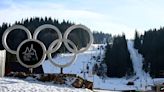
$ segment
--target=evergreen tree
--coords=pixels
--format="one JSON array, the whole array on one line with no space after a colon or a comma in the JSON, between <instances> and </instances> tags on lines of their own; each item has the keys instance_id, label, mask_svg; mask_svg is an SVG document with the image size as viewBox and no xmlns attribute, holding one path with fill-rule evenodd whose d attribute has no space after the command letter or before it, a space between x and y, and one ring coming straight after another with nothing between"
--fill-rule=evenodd
<instances>
[{"instance_id":1,"label":"evergreen tree","mask_svg":"<svg viewBox=\"0 0 164 92\"><path fill-rule=\"evenodd\" d=\"M135 35L134 44L134 48L139 50L141 47L141 40L138 32L136 31L135 30Z\"/></svg>"},{"instance_id":2,"label":"evergreen tree","mask_svg":"<svg viewBox=\"0 0 164 92\"><path fill-rule=\"evenodd\" d=\"M110 46L111 45L107 45L105 54L104 61L106 63L107 67L107 76L110 77L122 77L126 75L127 73L127 75L131 75L133 73L133 69L132 64L130 57L130 53L128 51L126 39L124 34L123 36L119 36L114 38L113 44Z\"/></svg>"},{"instance_id":3,"label":"evergreen tree","mask_svg":"<svg viewBox=\"0 0 164 92\"><path fill-rule=\"evenodd\" d=\"M144 57L144 67L143 67L146 72L150 72L150 75L153 77L163 77L164 75L162 74L164 71L164 56L163 58L164 54L164 28L159 28L161 29L156 30L158 29L151 29L146 32L145 33L143 37L143 43L141 47L141 52Z\"/></svg>"},{"instance_id":4,"label":"evergreen tree","mask_svg":"<svg viewBox=\"0 0 164 92\"><path fill-rule=\"evenodd\" d=\"M98 31L94 32L93 33L94 39L94 43L97 44L105 44L107 42L112 42L112 38L111 34L100 32L96 32Z\"/></svg>"}]
</instances>

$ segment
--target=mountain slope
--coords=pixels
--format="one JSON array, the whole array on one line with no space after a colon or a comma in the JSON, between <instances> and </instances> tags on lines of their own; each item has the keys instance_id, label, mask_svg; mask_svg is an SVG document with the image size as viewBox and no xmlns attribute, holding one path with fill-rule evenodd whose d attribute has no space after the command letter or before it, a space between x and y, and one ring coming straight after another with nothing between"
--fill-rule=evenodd
<instances>
[{"instance_id":1,"label":"mountain slope","mask_svg":"<svg viewBox=\"0 0 164 92\"><path fill-rule=\"evenodd\" d=\"M128 45L128 50L129 50L133 65L134 71L136 74L136 76L133 81L135 81L136 87L141 90L146 90L150 89L150 86L148 89L148 86L146 85L150 84L148 85L152 84L152 80L149 74L144 71L142 67L143 67L143 60L144 60L141 54L140 55L136 49L134 49L134 42L129 40L127 43Z\"/></svg>"}]
</instances>

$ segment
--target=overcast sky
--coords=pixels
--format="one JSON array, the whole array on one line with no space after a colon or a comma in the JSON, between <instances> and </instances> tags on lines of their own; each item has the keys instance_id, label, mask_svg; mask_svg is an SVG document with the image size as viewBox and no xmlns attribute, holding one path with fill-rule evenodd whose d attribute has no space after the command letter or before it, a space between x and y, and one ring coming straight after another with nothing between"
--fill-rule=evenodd
<instances>
[{"instance_id":1,"label":"overcast sky","mask_svg":"<svg viewBox=\"0 0 164 92\"><path fill-rule=\"evenodd\" d=\"M55 18L60 20L61 21L64 19L75 23L78 24L80 23L85 25L91 29L93 32L93 30L102 31L106 33L119 34L125 33L127 38L133 38L135 29L142 33L146 30L150 29L151 28L159 28L163 26L164 26L164 0L0 0L0 25L4 22L13 23L20 20L20 22L22 18L27 18L36 16L41 17L46 17L44 16Z\"/></svg>"}]
</instances>

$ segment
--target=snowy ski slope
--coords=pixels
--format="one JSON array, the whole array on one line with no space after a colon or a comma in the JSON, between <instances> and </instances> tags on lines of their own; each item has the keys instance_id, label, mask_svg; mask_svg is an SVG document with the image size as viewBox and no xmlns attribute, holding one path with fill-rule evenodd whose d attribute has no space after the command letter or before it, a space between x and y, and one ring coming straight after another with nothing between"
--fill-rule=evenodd
<instances>
[{"instance_id":1,"label":"snowy ski slope","mask_svg":"<svg viewBox=\"0 0 164 92\"><path fill-rule=\"evenodd\" d=\"M118 78L103 78L103 79L95 75L92 75L91 69L92 69L94 63L96 63L96 61L90 58L93 56L97 56L101 54L102 57L103 55L104 50L97 49L99 45L92 45L92 47L87 51L83 53L80 53L77 58L75 63L70 66L66 68L64 68L64 73L67 73L76 74L88 80L93 81L94 85L94 88L95 92L109 92L117 90L117 91L128 90L142 90L142 91L146 90L150 90L150 86L154 85L154 83L158 84L159 82L162 83L164 82L164 78L156 79L152 79L149 74L145 73L142 69L142 65L143 59L142 55L139 54L138 51L133 48L133 41L128 41L128 50L129 50L135 73L136 71L136 75L129 78L128 77ZM55 85L52 83L46 83L35 81L31 79L19 80L21 79L11 78L7 78L3 77L5 78L0 78L0 92L91 92L90 90L86 89L78 89L69 87L62 85ZM45 73L60 73L60 69L58 67L54 67L48 60L43 63L43 68ZM65 63L65 61L70 60L72 56L72 54L60 54L62 55L58 55L56 59L55 57L54 60L59 63ZM83 73L80 71L86 71L85 67L88 65L89 67L89 73ZM126 85L128 82L132 82L130 81L134 82L134 85L130 86ZM98 89L100 90L95 90Z\"/></svg>"}]
</instances>

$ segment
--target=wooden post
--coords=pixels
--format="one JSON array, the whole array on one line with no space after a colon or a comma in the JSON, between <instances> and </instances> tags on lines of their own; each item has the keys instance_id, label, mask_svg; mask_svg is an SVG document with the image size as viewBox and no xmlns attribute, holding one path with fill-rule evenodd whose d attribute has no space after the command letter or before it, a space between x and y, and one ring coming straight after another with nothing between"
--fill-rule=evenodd
<instances>
[{"instance_id":1,"label":"wooden post","mask_svg":"<svg viewBox=\"0 0 164 92\"><path fill-rule=\"evenodd\" d=\"M0 77L3 77L5 74L5 67L6 55L6 50L2 50L1 52L0 50Z\"/></svg>"},{"instance_id":2,"label":"wooden post","mask_svg":"<svg viewBox=\"0 0 164 92\"><path fill-rule=\"evenodd\" d=\"M31 75L33 72L33 68L29 68L29 71Z\"/></svg>"},{"instance_id":3,"label":"wooden post","mask_svg":"<svg viewBox=\"0 0 164 92\"><path fill-rule=\"evenodd\" d=\"M63 69L62 67L60 73L63 74Z\"/></svg>"}]
</instances>

